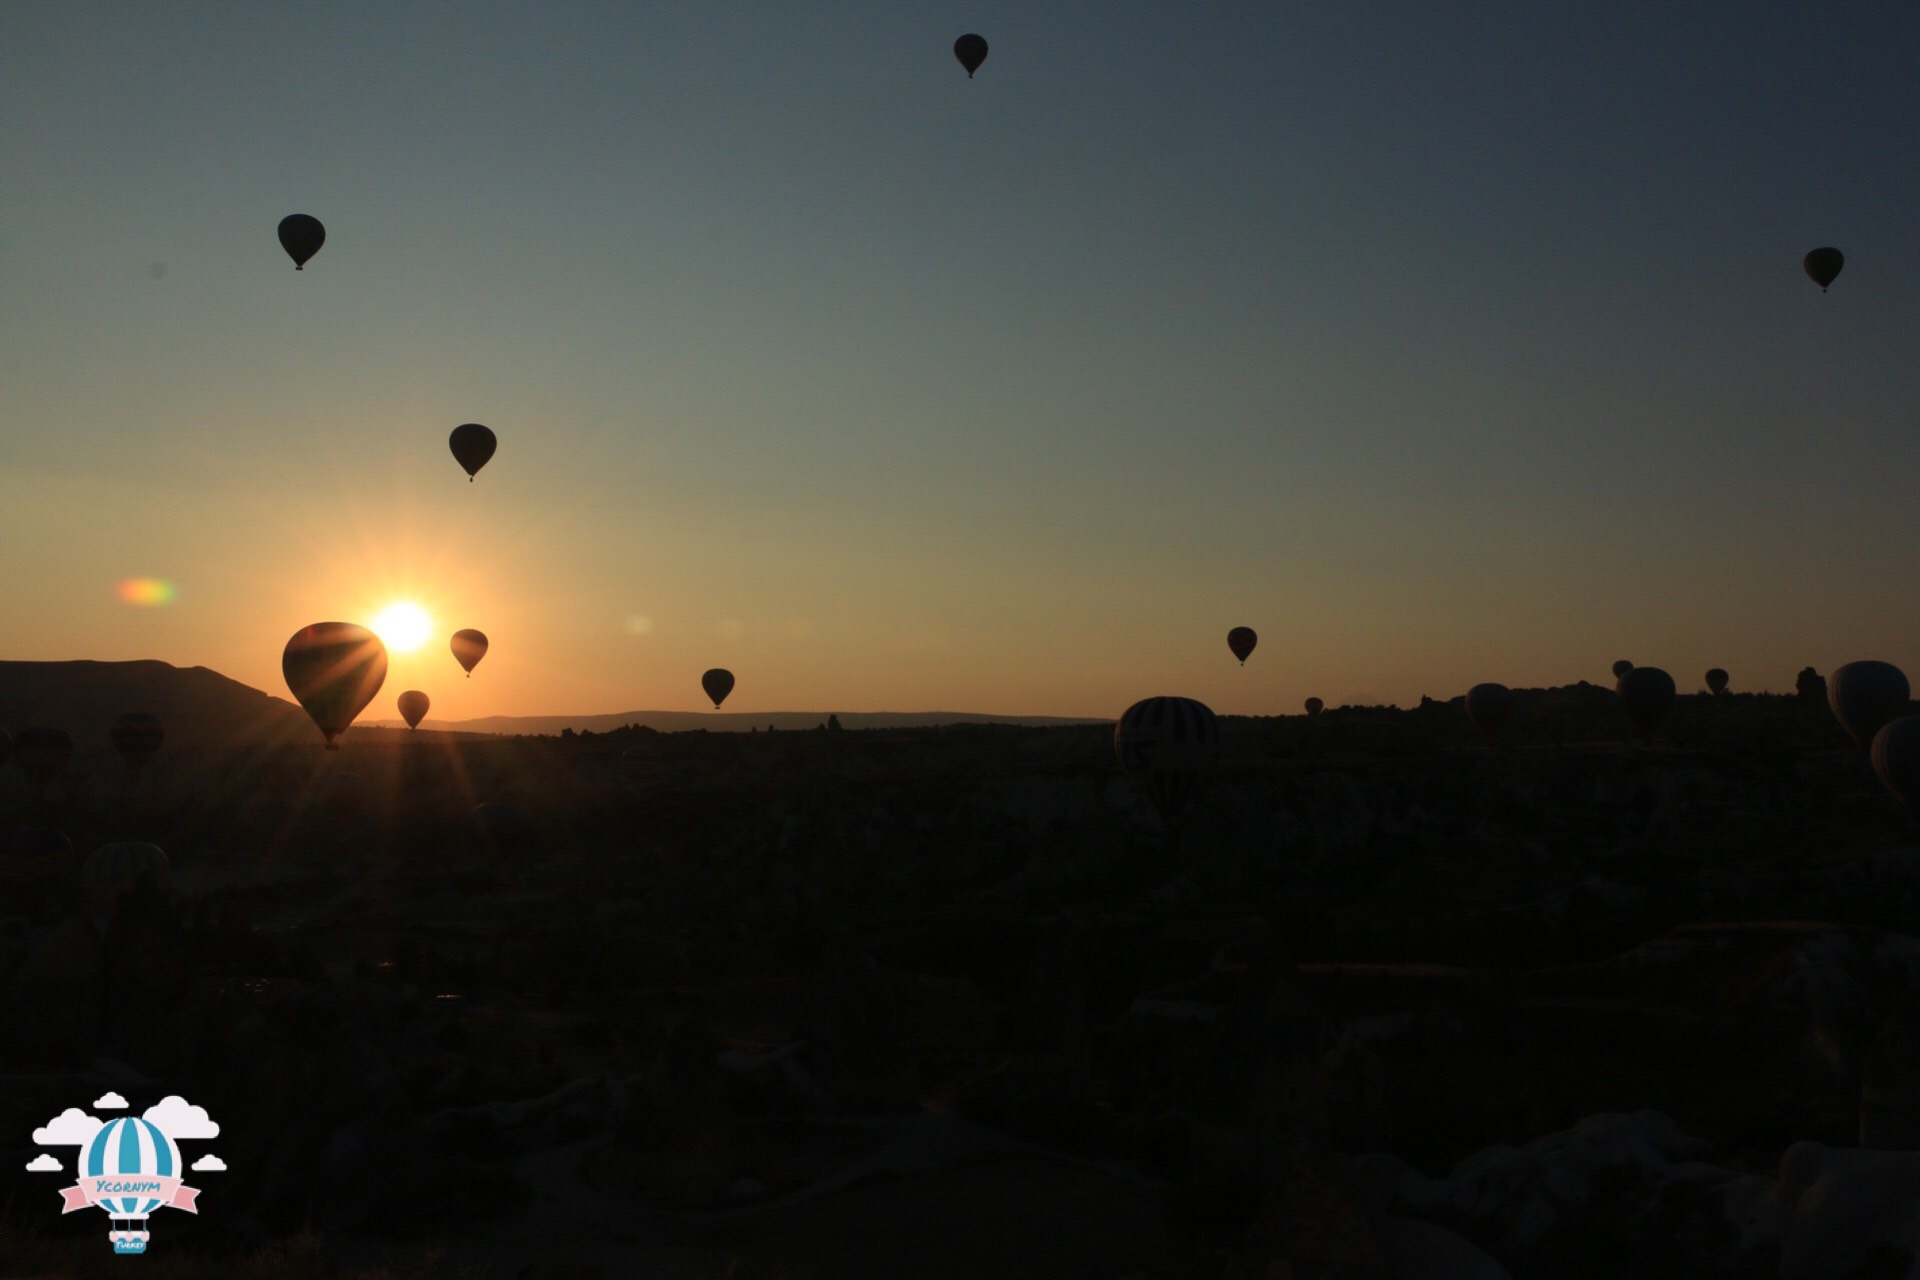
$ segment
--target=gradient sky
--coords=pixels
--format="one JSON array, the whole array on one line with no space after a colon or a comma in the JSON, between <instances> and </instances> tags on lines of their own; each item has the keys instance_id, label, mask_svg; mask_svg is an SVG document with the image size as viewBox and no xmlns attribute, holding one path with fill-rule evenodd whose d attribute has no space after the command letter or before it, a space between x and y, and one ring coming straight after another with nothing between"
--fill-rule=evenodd
<instances>
[{"instance_id":1,"label":"gradient sky","mask_svg":"<svg viewBox=\"0 0 1920 1280\"><path fill-rule=\"evenodd\" d=\"M0 657L158 659L208 667L284 697L278 656L297 627L418 600L444 637L395 663L372 716L408 686L431 693L435 718L700 707L699 672L723 664L740 678L727 710L946 710L1110 716L1148 694L1193 695L1225 713L1293 713L1304 698L1408 704L1493 679L1517 686L1607 679L1615 657L1669 668L1686 691L1721 664L1739 689L1789 689L1798 667L1881 657L1920 675L1915 431L1920 419L1920 10L1911 5L1062 3L15 4L0 8ZM445 446L460 422L491 425L501 449L471 486ZM328 244L297 274L274 237L286 213L320 217ZM495 648L467 681L444 646L461 626L488 632ZM1826 297L1800 271L1802 254L1832 243L1848 262ZM115 584L139 575L177 584L171 604L125 604ZM971 82L950 49L969 30L992 46ZM1223 641L1241 623L1262 637L1244 670Z\"/></svg>"}]
</instances>

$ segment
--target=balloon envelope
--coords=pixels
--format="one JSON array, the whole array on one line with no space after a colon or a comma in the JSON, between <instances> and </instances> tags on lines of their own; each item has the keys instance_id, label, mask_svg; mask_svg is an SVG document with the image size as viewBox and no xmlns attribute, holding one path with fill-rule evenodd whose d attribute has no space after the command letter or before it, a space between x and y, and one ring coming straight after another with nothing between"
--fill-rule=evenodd
<instances>
[{"instance_id":1,"label":"balloon envelope","mask_svg":"<svg viewBox=\"0 0 1920 1280\"><path fill-rule=\"evenodd\" d=\"M1622 674L1616 682L1616 692L1637 731L1643 735L1650 735L1664 717L1677 696L1677 687L1670 674L1659 668L1647 667L1634 667Z\"/></svg>"},{"instance_id":2,"label":"balloon envelope","mask_svg":"<svg viewBox=\"0 0 1920 1280\"><path fill-rule=\"evenodd\" d=\"M20 730L13 741L13 759L36 789L43 789L65 771L74 749L72 738L64 729L44 727L28 727Z\"/></svg>"},{"instance_id":3,"label":"balloon envelope","mask_svg":"<svg viewBox=\"0 0 1920 1280\"><path fill-rule=\"evenodd\" d=\"M1471 720L1485 736L1492 738L1510 721L1513 708L1513 697L1509 688L1499 683L1482 683L1471 688L1465 697L1465 708Z\"/></svg>"},{"instance_id":4,"label":"balloon envelope","mask_svg":"<svg viewBox=\"0 0 1920 1280\"><path fill-rule=\"evenodd\" d=\"M1920 810L1920 717L1903 716L1891 720L1878 731L1872 741L1871 756L1872 765L1883 783L1909 809Z\"/></svg>"},{"instance_id":5,"label":"balloon envelope","mask_svg":"<svg viewBox=\"0 0 1920 1280\"><path fill-rule=\"evenodd\" d=\"M449 438L449 446L452 454L469 475L470 481L494 454L498 443L495 434L488 428L480 424L468 423L455 428Z\"/></svg>"},{"instance_id":6,"label":"balloon envelope","mask_svg":"<svg viewBox=\"0 0 1920 1280\"><path fill-rule=\"evenodd\" d=\"M105 844L95 849L87 858L82 870L82 880L87 889L115 897L136 887L142 879L149 880L156 891L165 893L170 866L168 857L159 846L141 840Z\"/></svg>"},{"instance_id":7,"label":"balloon envelope","mask_svg":"<svg viewBox=\"0 0 1920 1280\"><path fill-rule=\"evenodd\" d=\"M1633 669L1633 662L1623 659L1617 661L1612 664L1612 673L1617 679Z\"/></svg>"},{"instance_id":8,"label":"balloon envelope","mask_svg":"<svg viewBox=\"0 0 1920 1280\"><path fill-rule=\"evenodd\" d=\"M1317 697L1309 697L1304 704L1306 713L1310 716L1318 716L1324 709L1324 701Z\"/></svg>"},{"instance_id":9,"label":"balloon envelope","mask_svg":"<svg viewBox=\"0 0 1920 1280\"><path fill-rule=\"evenodd\" d=\"M411 730L416 728L430 709L430 699L425 693L417 690L403 691L398 700L398 709Z\"/></svg>"},{"instance_id":10,"label":"balloon envelope","mask_svg":"<svg viewBox=\"0 0 1920 1280\"><path fill-rule=\"evenodd\" d=\"M734 687L735 679L731 671L716 668L706 671L700 679L703 689L717 710Z\"/></svg>"},{"instance_id":11,"label":"balloon envelope","mask_svg":"<svg viewBox=\"0 0 1920 1280\"><path fill-rule=\"evenodd\" d=\"M1823 247L1808 252L1803 261L1803 268L1808 276L1825 291L1841 271L1844 264L1844 257L1837 248Z\"/></svg>"},{"instance_id":12,"label":"balloon envelope","mask_svg":"<svg viewBox=\"0 0 1920 1280\"><path fill-rule=\"evenodd\" d=\"M482 632L472 629L464 629L455 633L451 639L451 650L456 659L469 675L488 650L488 639Z\"/></svg>"},{"instance_id":13,"label":"balloon envelope","mask_svg":"<svg viewBox=\"0 0 1920 1280\"><path fill-rule=\"evenodd\" d=\"M1705 679L1710 692L1716 696L1724 693L1728 687L1730 676L1724 669L1712 668L1705 673Z\"/></svg>"},{"instance_id":14,"label":"balloon envelope","mask_svg":"<svg viewBox=\"0 0 1920 1280\"><path fill-rule=\"evenodd\" d=\"M1910 695L1908 680L1900 669L1888 663L1876 661L1856 661L1844 665L1835 670L1828 684L1828 700L1833 713L1856 743L1864 749L1870 748L1875 735L1886 723L1906 713Z\"/></svg>"},{"instance_id":15,"label":"balloon envelope","mask_svg":"<svg viewBox=\"0 0 1920 1280\"><path fill-rule=\"evenodd\" d=\"M113 746L130 770L138 770L156 754L164 740L164 729L157 717L149 713L131 712L120 716L111 733Z\"/></svg>"},{"instance_id":16,"label":"balloon envelope","mask_svg":"<svg viewBox=\"0 0 1920 1280\"><path fill-rule=\"evenodd\" d=\"M955 43L953 52L971 79L986 57L988 52L987 42L979 35L970 33L960 36Z\"/></svg>"},{"instance_id":17,"label":"balloon envelope","mask_svg":"<svg viewBox=\"0 0 1920 1280\"><path fill-rule=\"evenodd\" d=\"M283 675L292 693L326 738L328 749L337 749L334 739L344 732L378 692L387 673L388 657L384 645L373 632L354 623L322 622L303 628L291 637L283 652Z\"/></svg>"},{"instance_id":18,"label":"balloon envelope","mask_svg":"<svg viewBox=\"0 0 1920 1280\"><path fill-rule=\"evenodd\" d=\"M297 270L303 270L305 262L311 259L323 246L326 234L323 226L318 219L306 214L292 214L281 220L278 229L278 237L283 247L295 263Z\"/></svg>"},{"instance_id":19,"label":"balloon envelope","mask_svg":"<svg viewBox=\"0 0 1920 1280\"><path fill-rule=\"evenodd\" d=\"M1257 645L1257 635L1253 629L1243 626L1233 628L1228 635L1227 640L1230 651L1241 661L1242 665Z\"/></svg>"},{"instance_id":20,"label":"balloon envelope","mask_svg":"<svg viewBox=\"0 0 1920 1280\"><path fill-rule=\"evenodd\" d=\"M1115 727L1115 747L1122 768L1145 790L1164 820L1171 824L1198 801L1204 793L1218 759L1220 739L1217 721L1209 708L1194 699L1161 695L1143 700L1126 709Z\"/></svg>"}]
</instances>

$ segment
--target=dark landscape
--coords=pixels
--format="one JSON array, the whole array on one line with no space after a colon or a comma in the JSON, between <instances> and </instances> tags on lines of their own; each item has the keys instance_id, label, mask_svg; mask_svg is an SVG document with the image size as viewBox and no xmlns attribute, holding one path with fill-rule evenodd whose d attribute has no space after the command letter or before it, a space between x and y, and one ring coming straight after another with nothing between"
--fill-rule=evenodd
<instances>
[{"instance_id":1,"label":"dark landscape","mask_svg":"<svg viewBox=\"0 0 1920 1280\"><path fill-rule=\"evenodd\" d=\"M14 768L0 782L9 887L0 902L0 1134L9 1142L102 1088L156 1096L185 1087L222 1122L216 1215L171 1215L150 1274L828 1277L1892 1276L1914 1264L1914 1224L1881 1189L1920 1173L1920 1040L1904 1017L1920 980L1920 840L1820 696L1684 695L1650 740L1634 734L1613 691L1589 684L1521 692L1507 733L1485 742L1457 700L1269 719L1223 716L1219 771L1174 842L1116 762L1108 725L448 738L355 728L336 754L307 742L243 741L295 708L165 664L88 664L70 670L77 750L40 797ZM46 1211L53 1192L8 1146L1 1275L94 1275L124 1264ZM134 774L91 728L115 697L183 708L212 689L232 694ZM130 838L165 848L166 875L112 899L83 872L87 851ZM29 828L57 828L76 852L40 854Z\"/></svg>"}]
</instances>

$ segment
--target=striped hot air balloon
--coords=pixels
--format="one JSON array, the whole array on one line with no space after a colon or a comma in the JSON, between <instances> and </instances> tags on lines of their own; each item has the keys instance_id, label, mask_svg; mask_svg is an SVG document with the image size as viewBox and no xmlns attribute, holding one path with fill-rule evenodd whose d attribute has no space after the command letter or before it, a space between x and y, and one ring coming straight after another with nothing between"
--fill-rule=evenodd
<instances>
[{"instance_id":1,"label":"striped hot air balloon","mask_svg":"<svg viewBox=\"0 0 1920 1280\"><path fill-rule=\"evenodd\" d=\"M1115 744L1121 767L1145 789L1163 819L1171 826L1204 794L1220 752L1220 735L1214 714L1202 702L1182 697L1164 696L1145 699L1128 708L1116 725Z\"/></svg>"},{"instance_id":2,"label":"striped hot air balloon","mask_svg":"<svg viewBox=\"0 0 1920 1280\"><path fill-rule=\"evenodd\" d=\"M79 1171L83 1178L112 1178L135 1185L170 1179L178 1181L184 1174L183 1160L175 1142L147 1119L128 1116L108 1122L95 1135L84 1152ZM134 1194L100 1196L93 1202L115 1219L133 1219L142 1224L152 1212L167 1202L167 1195L145 1191ZM140 1244L145 1245L144 1232L137 1232Z\"/></svg>"}]
</instances>

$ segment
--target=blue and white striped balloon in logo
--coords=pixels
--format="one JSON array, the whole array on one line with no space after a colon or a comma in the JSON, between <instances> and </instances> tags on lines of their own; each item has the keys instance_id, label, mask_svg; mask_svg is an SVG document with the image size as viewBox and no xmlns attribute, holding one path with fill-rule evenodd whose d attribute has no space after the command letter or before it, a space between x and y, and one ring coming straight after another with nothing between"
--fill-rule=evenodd
<instances>
[{"instance_id":1,"label":"blue and white striped balloon in logo","mask_svg":"<svg viewBox=\"0 0 1920 1280\"><path fill-rule=\"evenodd\" d=\"M81 1174L90 1177L118 1175L129 1178L179 1178L184 1173L178 1146L154 1124L140 1117L124 1117L107 1123L98 1131L87 1148L82 1161ZM112 1216L144 1219L164 1202L162 1196L145 1194L103 1197L96 1202Z\"/></svg>"}]
</instances>

